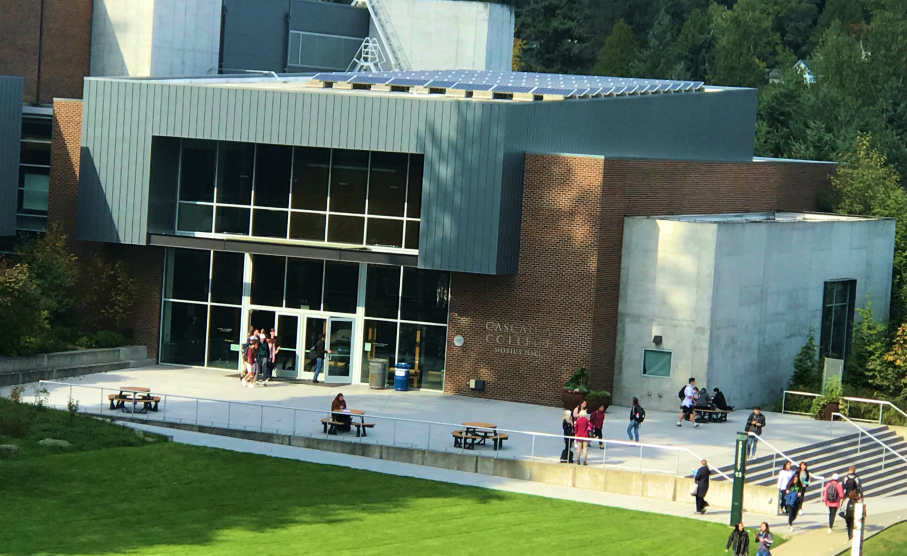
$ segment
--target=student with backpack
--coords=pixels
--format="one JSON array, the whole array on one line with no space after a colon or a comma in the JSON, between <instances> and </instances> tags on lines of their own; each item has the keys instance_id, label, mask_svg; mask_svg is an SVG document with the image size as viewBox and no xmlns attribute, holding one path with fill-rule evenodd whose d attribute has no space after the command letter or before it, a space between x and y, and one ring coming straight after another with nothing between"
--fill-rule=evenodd
<instances>
[{"instance_id":1,"label":"student with backpack","mask_svg":"<svg viewBox=\"0 0 907 556\"><path fill-rule=\"evenodd\" d=\"M633 441L639 442L639 426L645 419L645 411L639 404L639 399L633 396L630 413L630 421L627 429L627 433L630 440Z\"/></svg>"},{"instance_id":2,"label":"student with backpack","mask_svg":"<svg viewBox=\"0 0 907 556\"><path fill-rule=\"evenodd\" d=\"M839 481L839 474L834 474L829 482L824 486L822 494L822 502L828 508L829 512L828 528L827 532L832 533L836 515L844 498L844 492L843 487Z\"/></svg>"},{"instance_id":3,"label":"student with backpack","mask_svg":"<svg viewBox=\"0 0 907 556\"><path fill-rule=\"evenodd\" d=\"M848 497L851 492L857 492L859 499L862 500L863 498L862 483L856 472L856 466L849 466L848 473L845 477L842 485L844 490L844 496Z\"/></svg>"},{"instance_id":4,"label":"student with backpack","mask_svg":"<svg viewBox=\"0 0 907 556\"><path fill-rule=\"evenodd\" d=\"M693 408L695 401L696 392L695 383L695 378L690 378L687 386L683 387L678 394L679 398L681 401L681 413L677 423L676 424L677 427L682 427L682 421L686 419L693 423L695 428L701 427L699 423L695 423L693 419Z\"/></svg>"}]
</instances>

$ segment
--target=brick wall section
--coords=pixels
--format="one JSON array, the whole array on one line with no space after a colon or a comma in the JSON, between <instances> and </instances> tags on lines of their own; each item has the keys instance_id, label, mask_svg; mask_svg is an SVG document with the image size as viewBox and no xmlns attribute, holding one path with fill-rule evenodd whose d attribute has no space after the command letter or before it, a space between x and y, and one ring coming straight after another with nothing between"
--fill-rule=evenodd
<instances>
[{"instance_id":1,"label":"brick wall section","mask_svg":"<svg viewBox=\"0 0 907 556\"><path fill-rule=\"evenodd\" d=\"M43 34L42 29L42 0L0 0L0 74L22 76L24 80L23 102L30 104L50 104L55 97L82 98L82 80L89 72L92 0L43 0Z\"/></svg>"},{"instance_id":2,"label":"brick wall section","mask_svg":"<svg viewBox=\"0 0 907 556\"><path fill-rule=\"evenodd\" d=\"M130 275L136 279L139 293L137 298L133 322L128 324L133 330L133 343L147 346L149 357L156 357L158 352L163 263L163 248L100 243L74 240L70 243L82 266L82 276L90 280L93 262L97 256L109 262L121 260L126 264ZM61 225L64 233L71 238L75 237L77 196L79 182L80 140L82 113L82 101L55 100L51 150L51 168L48 207L49 223ZM84 283L77 287L85 287Z\"/></svg>"},{"instance_id":3,"label":"brick wall section","mask_svg":"<svg viewBox=\"0 0 907 556\"><path fill-rule=\"evenodd\" d=\"M590 364L595 276L597 264L597 219L601 193L602 160L589 157L553 157L549 159L528 158L526 164L519 271L511 276L453 275L448 337L463 335L467 343L459 348L448 342L445 391L463 395L478 395L467 388L467 381L472 378L485 379L487 383L486 397L531 403L553 403L551 392L557 392L572 370ZM524 343L528 340L542 345L527 348L538 353L530 355L494 353L495 348L512 348L515 341ZM510 333L493 329L496 323L537 328Z\"/></svg>"},{"instance_id":4,"label":"brick wall section","mask_svg":"<svg viewBox=\"0 0 907 556\"><path fill-rule=\"evenodd\" d=\"M551 405L560 405L560 390L564 381L580 366L590 367L592 387L611 390L613 383L623 226L624 216L767 211L816 211L833 165L792 163L710 163L612 160L551 155L527 155L519 272L513 276L483 276L460 274L453 275L445 387L448 393ZM551 328L550 347L538 350L538 357L496 353L494 345L486 342L488 322ZM486 379L486 393L468 391L467 382L470 378ZM467 342L459 349L451 341L457 335L463 335Z\"/></svg>"}]
</instances>

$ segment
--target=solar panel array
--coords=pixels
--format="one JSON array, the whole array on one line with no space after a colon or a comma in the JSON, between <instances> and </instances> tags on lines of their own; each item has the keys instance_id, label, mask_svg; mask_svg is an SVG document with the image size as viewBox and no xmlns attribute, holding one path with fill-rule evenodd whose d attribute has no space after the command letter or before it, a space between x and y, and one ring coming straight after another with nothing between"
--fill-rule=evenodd
<instances>
[{"instance_id":1,"label":"solar panel array","mask_svg":"<svg viewBox=\"0 0 907 556\"><path fill-rule=\"evenodd\" d=\"M700 91L703 87L703 82L624 78L597 76L470 70L449 70L433 71L421 70L417 71L346 72L317 73L310 81L317 86L341 86L357 88L369 88L379 86L386 90L390 88L414 88L418 91L443 89L447 92L464 91L470 93L478 91L480 95L534 99L550 99L602 96L622 96L636 94L671 93Z\"/></svg>"}]
</instances>

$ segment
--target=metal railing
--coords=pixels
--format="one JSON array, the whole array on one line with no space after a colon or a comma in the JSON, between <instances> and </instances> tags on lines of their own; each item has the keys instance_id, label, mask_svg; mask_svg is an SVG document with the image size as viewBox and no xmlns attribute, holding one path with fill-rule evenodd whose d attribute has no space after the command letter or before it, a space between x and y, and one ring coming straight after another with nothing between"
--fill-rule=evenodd
<instances>
[{"instance_id":1,"label":"metal railing","mask_svg":"<svg viewBox=\"0 0 907 556\"><path fill-rule=\"evenodd\" d=\"M862 436L865 435L878 444L883 448L881 465L883 471L885 468L885 463L886 451L891 453L897 458L907 464L907 458L899 453L868 431L867 431L858 425L852 420L839 413L835 412L831 414L832 422L833 422L835 418L841 418L859 430L857 452L859 454L861 450L861 446Z\"/></svg>"},{"instance_id":2,"label":"metal railing","mask_svg":"<svg viewBox=\"0 0 907 556\"><path fill-rule=\"evenodd\" d=\"M364 0L372 17L375 22L375 26L378 31L379 35L387 50L388 55L395 70L410 70L411 66L392 24L382 0Z\"/></svg>"},{"instance_id":3,"label":"metal railing","mask_svg":"<svg viewBox=\"0 0 907 556\"><path fill-rule=\"evenodd\" d=\"M799 465L797 462L782 451L777 448L768 441L751 431L747 432L747 435L756 438L761 443L765 443L774 453L772 463L772 476L775 475L776 462L779 455L785 460L788 461L794 465ZM810 478L817 478L823 481L823 486L828 479L821 475L810 472Z\"/></svg>"},{"instance_id":4,"label":"metal railing","mask_svg":"<svg viewBox=\"0 0 907 556\"><path fill-rule=\"evenodd\" d=\"M454 447L452 432L464 430L464 424L449 423L385 416L368 412L363 418L375 424L365 436L345 435L329 436L334 440L395 447L403 447L505 459L558 462L567 440L588 442L589 465L685 477L690 475L681 469L699 467L702 458L687 447L652 444L618 440L567 436L549 433L496 428L494 432L508 434L504 452ZM321 419L331 419L331 410L305 408L167 394L154 394L161 398L158 411L125 415L152 424L156 422L180 423L316 438L329 438ZM66 407L76 401L80 412L117 418L122 416L123 409L111 410L108 395L119 393L120 388L108 388L54 381L40 381L38 388L46 390L47 406ZM710 469L728 481L732 478L710 464Z\"/></svg>"},{"instance_id":5,"label":"metal railing","mask_svg":"<svg viewBox=\"0 0 907 556\"><path fill-rule=\"evenodd\" d=\"M875 404L879 404L879 413L878 424L883 424L883 413L886 406L894 409L907 419L907 413L889 401L850 397L842 397L841 399L851 402ZM819 397L822 395L816 393L796 391L790 391L784 390L782 400L782 407L781 414L785 413L803 415L810 415L809 413L786 410L786 398L788 394L805 396L810 397ZM865 422L877 422L873 420L855 419L856 421Z\"/></svg>"}]
</instances>

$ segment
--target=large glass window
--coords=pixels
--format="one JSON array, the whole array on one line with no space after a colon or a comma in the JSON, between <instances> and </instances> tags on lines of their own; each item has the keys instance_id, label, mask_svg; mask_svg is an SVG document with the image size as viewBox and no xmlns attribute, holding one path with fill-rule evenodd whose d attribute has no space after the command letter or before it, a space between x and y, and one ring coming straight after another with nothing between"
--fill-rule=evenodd
<instances>
[{"instance_id":1,"label":"large glass window","mask_svg":"<svg viewBox=\"0 0 907 556\"><path fill-rule=\"evenodd\" d=\"M183 139L182 143L177 228L179 232L242 235L309 242L373 247L390 250L401 249L418 250L424 156L414 154Z\"/></svg>"},{"instance_id":2,"label":"large glass window","mask_svg":"<svg viewBox=\"0 0 907 556\"><path fill-rule=\"evenodd\" d=\"M324 265L323 261L318 261L289 258L287 264L285 306L289 308L319 310L321 305Z\"/></svg>"},{"instance_id":3,"label":"large glass window","mask_svg":"<svg viewBox=\"0 0 907 556\"><path fill-rule=\"evenodd\" d=\"M347 313L355 313L357 304L359 268L358 264L326 262L325 268L323 307L325 311Z\"/></svg>"},{"instance_id":4,"label":"large glass window","mask_svg":"<svg viewBox=\"0 0 907 556\"><path fill-rule=\"evenodd\" d=\"M168 363L201 366L205 365L205 334L207 319L207 305L201 304L165 301L162 314L161 362Z\"/></svg>"},{"instance_id":5,"label":"large glass window","mask_svg":"<svg viewBox=\"0 0 907 556\"><path fill-rule=\"evenodd\" d=\"M369 361L373 359L388 359L389 381L393 380L393 367L396 363L397 334L398 322L374 320L365 320L365 326L363 350L364 354L362 364L360 381L364 383L368 382L369 372Z\"/></svg>"},{"instance_id":6,"label":"large glass window","mask_svg":"<svg viewBox=\"0 0 907 556\"><path fill-rule=\"evenodd\" d=\"M233 305L240 305L242 301L244 258L243 253L221 252L214 252L212 265L211 302Z\"/></svg>"},{"instance_id":7,"label":"large glass window","mask_svg":"<svg viewBox=\"0 0 907 556\"><path fill-rule=\"evenodd\" d=\"M251 304L256 305L279 307L283 305L286 257L263 255L252 255Z\"/></svg>"},{"instance_id":8,"label":"large glass window","mask_svg":"<svg viewBox=\"0 0 907 556\"><path fill-rule=\"evenodd\" d=\"M824 287L824 297L822 317L822 327L820 341L820 357L827 357L837 359L845 359L849 352L852 334L856 287L856 280L837 280L825 282Z\"/></svg>"},{"instance_id":9,"label":"large glass window","mask_svg":"<svg viewBox=\"0 0 907 556\"><path fill-rule=\"evenodd\" d=\"M404 268L403 273L401 312L401 319L406 320L425 322L447 323L448 317L449 283L450 274L446 272L411 268Z\"/></svg>"},{"instance_id":10,"label":"large glass window","mask_svg":"<svg viewBox=\"0 0 907 556\"><path fill-rule=\"evenodd\" d=\"M210 309L210 319L208 335L207 367L213 367L231 369L238 369L239 359L239 352L234 350L232 346L241 344L240 338L241 326L241 308L212 305Z\"/></svg>"},{"instance_id":11,"label":"large glass window","mask_svg":"<svg viewBox=\"0 0 907 556\"><path fill-rule=\"evenodd\" d=\"M407 323L401 323L399 336L398 361L409 364L411 368L411 373L415 375L415 386L430 389L443 389L443 383L445 360L447 327Z\"/></svg>"},{"instance_id":12,"label":"large glass window","mask_svg":"<svg viewBox=\"0 0 907 556\"><path fill-rule=\"evenodd\" d=\"M369 265L367 273L366 299L365 316L392 319L398 319L399 304L400 268L395 266Z\"/></svg>"},{"instance_id":13,"label":"large glass window","mask_svg":"<svg viewBox=\"0 0 907 556\"><path fill-rule=\"evenodd\" d=\"M164 297L168 299L186 300L208 302L208 295L211 251L202 250L180 249L172 249L167 251L166 271L167 275L165 282Z\"/></svg>"}]
</instances>

